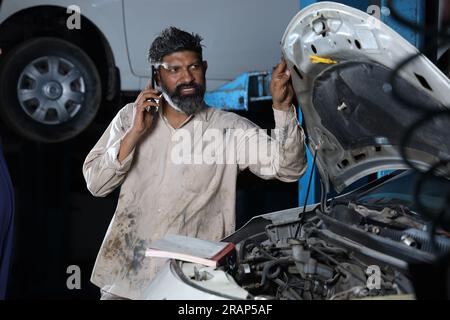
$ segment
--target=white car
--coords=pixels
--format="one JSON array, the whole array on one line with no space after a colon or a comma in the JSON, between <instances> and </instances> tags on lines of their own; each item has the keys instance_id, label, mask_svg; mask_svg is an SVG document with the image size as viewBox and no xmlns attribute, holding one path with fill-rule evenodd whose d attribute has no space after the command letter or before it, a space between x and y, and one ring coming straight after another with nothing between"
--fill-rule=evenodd
<instances>
[{"instance_id":1,"label":"white car","mask_svg":"<svg viewBox=\"0 0 450 320\"><path fill-rule=\"evenodd\" d=\"M388 27L365 13L343 5L329 2L320 2L299 12L288 25L281 42L282 50L291 71L294 88L302 110L309 138L308 146L313 155L317 152L315 164L321 177L322 199L320 204L286 210L255 217L243 227L222 241L235 242L238 253L217 269L171 259L142 294L142 299L342 299L369 298L400 299L449 297L450 209L448 203L450 192L449 172L436 165L439 174L429 168L441 161L450 159L449 79L425 57L420 56L393 74L398 65L408 57L417 54L417 49ZM333 189L339 193L360 178L382 170L411 169L402 156L401 149L406 152L408 160L416 169L393 173L349 193L327 200L327 194ZM429 114L442 116L416 126L407 140L402 139L409 128ZM428 170L426 175L417 170Z\"/></svg>"},{"instance_id":2,"label":"white car","mask_svg":"<svg viewBox=\"0 0 450 320\"><path fill-rule=\"evenodd\" d=\"M102 101L111 101L121 93L132 95L143 89L150 76L150 66L147 60L147 55L151 42L164 29L172 25L200 34L204 39L204 58L209 61L207 76L207 90L213 90L247 72L268 70L280 59L279 39L286 25L298 10L298 0L275 1L271 0L198 0L194 1L138 0L1 0L0 5L0 115L4 123L25 137L42 142L57 142L71 138L83 131L92 121L98 112Z\"/></svg>"}]
</instances>

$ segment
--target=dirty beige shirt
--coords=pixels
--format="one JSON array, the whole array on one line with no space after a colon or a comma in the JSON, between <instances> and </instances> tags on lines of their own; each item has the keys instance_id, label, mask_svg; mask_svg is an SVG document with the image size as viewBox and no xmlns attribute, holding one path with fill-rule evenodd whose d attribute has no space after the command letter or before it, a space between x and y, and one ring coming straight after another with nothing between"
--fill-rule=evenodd
<instances>
[{"instance_id":1,"label":"dirty beige shirt","mask_svg":"<svg viewBox=\"0 0 450 320\"><path fill-rule=\"evenodd\" d=\"M117 160L121 140L132 124L134 104L130 103L120 110L100 139L87 156L83 166L83 173L89 190L95 196L104 197L121 185L117 207L97 257L91 278L92 282L110 293L133 299L138 298L165 261L160 258L144 258L144 252L151 242L169 233L179 234L212 240L220 240L235 230L235 219L236 178L239 171L248 168L255 174L265 179L275 178L288 182L296 182L306 169L306 159L304 149L304 135L293 107L288 111L273 110L277 130L271 139L265 130L260 129L252 122L234 113L207 107L188 119L177 130L170 126L160 110L154 121L154 125L122 163Z\"/></svg>"}]
</instances>

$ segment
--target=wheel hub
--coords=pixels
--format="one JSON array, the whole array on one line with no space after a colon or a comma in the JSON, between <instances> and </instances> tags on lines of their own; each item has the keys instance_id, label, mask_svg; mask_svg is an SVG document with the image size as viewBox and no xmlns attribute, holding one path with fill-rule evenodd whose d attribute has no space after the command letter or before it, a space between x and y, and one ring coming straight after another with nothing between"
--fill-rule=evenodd
<instances>
[{"instance_id":1,"label":"wheel hub","mask_svg":"<svg viewBox=\"0 0 450 320\"><path fill-rule=\"evenodd\" d=\"M55 81L50 81L43 85L42 90L45 97L52 100L56 100L62 96L63 90L62 86L57 82Z\"/></svg>"},{"instance_id":2,"label":"wheel hub","mask_svg":"<svg viewBox=\"0 0 450 320\"><path fill-rule=\"evenodd\" d=\"M81 109L85 92L85 81L79 69L70 61L61 57L55 56L42 56L32 61L25 66L19 77L17 88L17 96L20 104L25 113L37 122L49 125L61 124L74 118Z\"/></svg>"}]
</instances>

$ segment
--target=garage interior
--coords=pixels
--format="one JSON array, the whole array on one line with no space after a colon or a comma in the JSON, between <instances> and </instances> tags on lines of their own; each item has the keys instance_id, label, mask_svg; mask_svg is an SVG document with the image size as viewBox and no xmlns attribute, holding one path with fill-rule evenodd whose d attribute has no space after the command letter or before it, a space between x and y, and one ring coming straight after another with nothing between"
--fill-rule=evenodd
<instances>
[{"instance_id":1,"label":"garage interior","mask_svg":"<svg viewBox=\"0 0 450 320\"><path fill-rule=\"evenodd\" d=\"M23 123L8 124L10 116L0 119L0 140L13 186L14 198L14 209L12 229L12 252L9 256L10 266L5 300L33 299L68 299L95 300L100 298L99 288L90 282L92 268L118 201L119 189L103 198L93 197L86 187L86 183L82 174L82 166L86 156L119 110L126 104L134 101L139 91L120 89L120 76L116 67L107 64L111 53L98 51L98 43L106 40L93 37L95 26L87 20L81 20L91 36L70 35L68 41L82 46L99 70L102 90L101 104L95 117L85 129L68 138L52 136L48 133L34 139L30 133L33 129L28 128L28 133L18 132ZM346 0L338 2L371 14L379 14L379 18L415 46L446 75L450 75L450 41L437 38L436 34L449 27L450 17L450 1L405 1L371 0L361 1ZM308 171L297 183L286 183L276 180L262 180L247 170L239 174L237 182L236 217L236 230L254 217L262 214L319 203L322 195L319 175L312 165L314 157L308 149ZM66 37L57 31L68 16L65 8L49 9L43 6L37 14L19 13L15 21L11 20L0 26L0 69L3 55L25 40L40 36ZM275 125L271 105L270 95L265 92L262 96L270 99L249 99L245 108L225 106L229 110L249 119L263 128L273 129ZM69 289L66 282L69 275L66 269L72 265L80 266L81 274L81 289ZM344 194L384 176L387 172L369 174L340 192ZM412 23L425 26L427 32L398 22L393 7ZM299 10L321 1L300 0L294 1L298 9L289 16L294 16ZM255 14L247 18L249 25L265 11L261 7L254 7ZM249 96L261 94L252 92L255 88L248 84L243 85ZM264 70L245 70L249 73L257 71L270 72L272 65L267 65ZM51 18L56 9L63 20ZM242 92L229 92L230 101ZM24 25L32 26L37 24L41 26L38 31ZM277 46L283 34L279 34L279 38L272 39ZM383 9L379 12L367 10L371 7ZM300 110L297 106L300 122L304 124ZM221 90L216 88L210 92L211 96ZM0 1L0 13L4 4L9 1ZM289 20L285 20L282 30L288 25ZM143 41L151 42L152 34ZM332 199L336 194L332 193L327 196ZM258 29L252 31L260 37ZM6 83L1 81L0 86L6 87ZM384 10L391 8L389 14Z\"/></svg>"}]
</instances>

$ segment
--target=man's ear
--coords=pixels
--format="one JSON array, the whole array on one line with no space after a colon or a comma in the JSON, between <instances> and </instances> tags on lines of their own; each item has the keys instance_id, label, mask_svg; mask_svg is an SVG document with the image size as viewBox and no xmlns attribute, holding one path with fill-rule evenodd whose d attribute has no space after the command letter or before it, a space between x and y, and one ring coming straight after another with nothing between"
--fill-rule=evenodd
<instances>
[{"instance_id":1,"label":"man's ear","mask_svg":"<svg viewBox=\"0 0 450 320\"><path fill-rule=\"evenodd\" d=\"M208 64L207 61L202 61L203 66L205 73L207 69L208 68Z\"/></svg>"}]
</instances>

